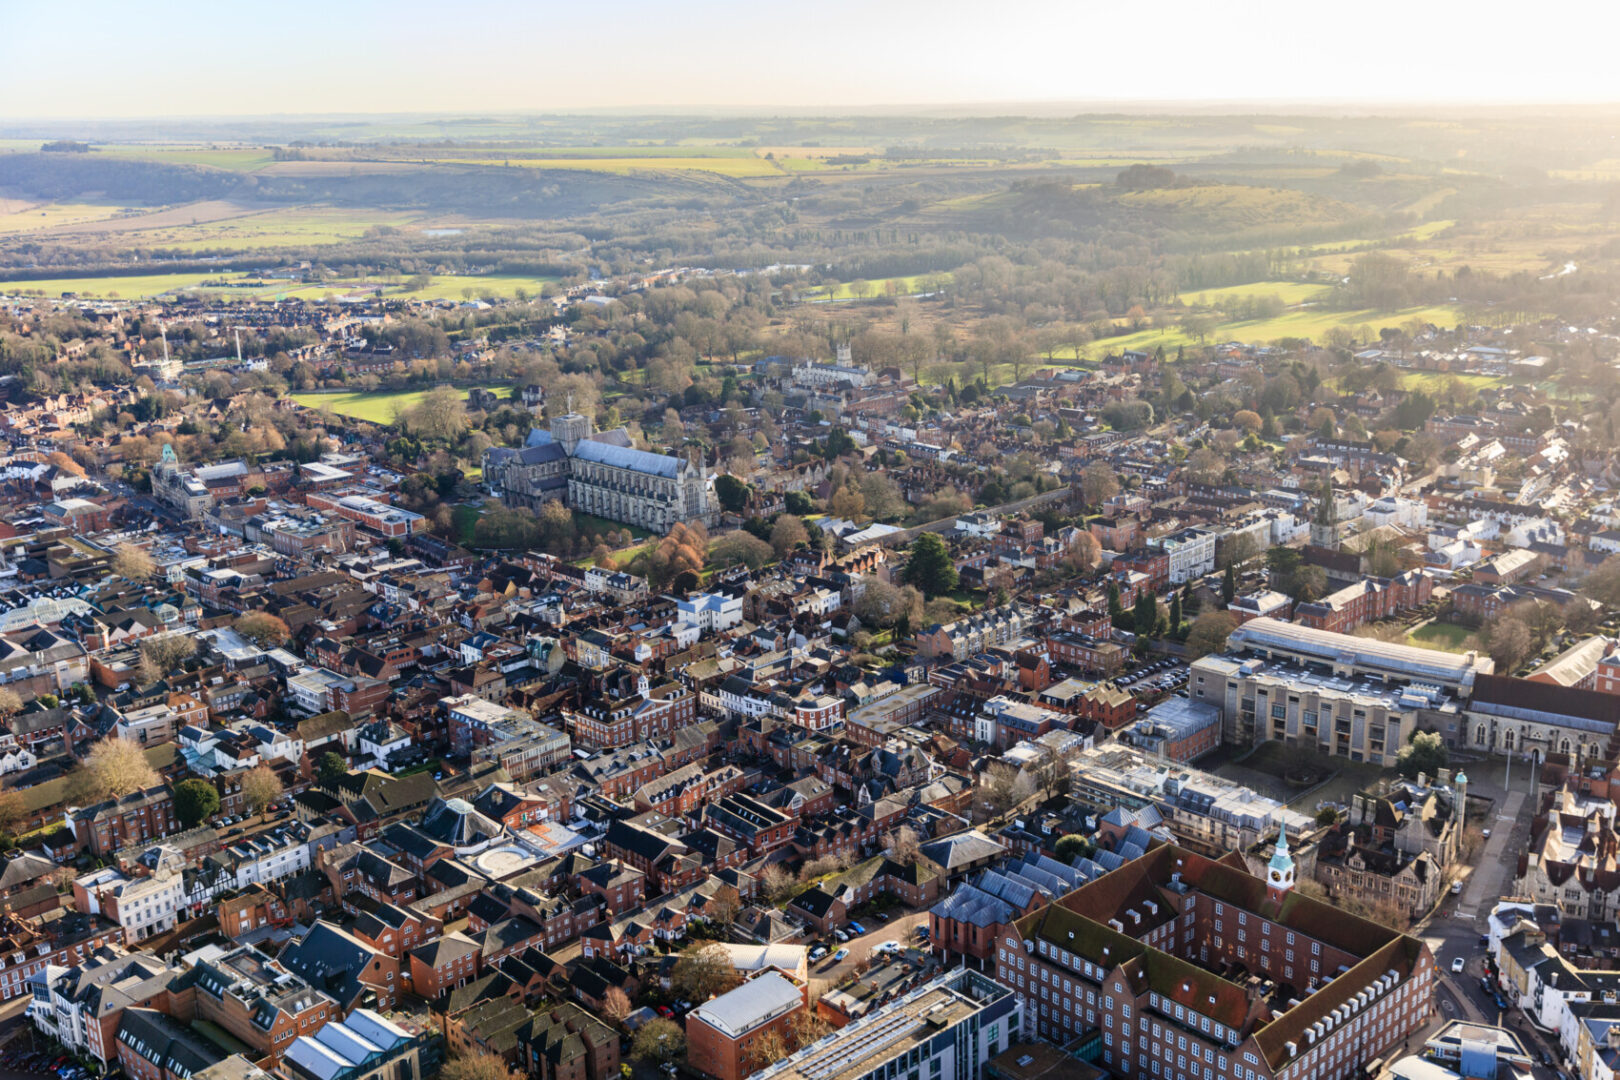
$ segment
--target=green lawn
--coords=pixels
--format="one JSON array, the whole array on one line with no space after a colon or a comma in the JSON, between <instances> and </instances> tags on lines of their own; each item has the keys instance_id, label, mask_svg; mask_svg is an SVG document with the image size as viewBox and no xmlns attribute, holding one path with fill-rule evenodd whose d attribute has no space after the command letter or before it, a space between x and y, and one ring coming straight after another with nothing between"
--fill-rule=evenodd
<instances>
[{"instance_id":1,"label":"green lawn","mask_svg":"<svg viewBox=\"0 0 1620 1080\"><path fill-rule=\"evenodd\" d=\"M464 546L471 546L475 540L475 528L482 512L479 507L457 504L452 510L452 526L457 542Z\"/></svg>"},{"instance_id":2,"label":"green lawn","mask_svg":"<svg viewBox=\"0 0 1620 1080\"><path fill-rule=\"evenodd\" d=\"M306 392L290 395L293 400L308 408L319 410L326 408L337 414L380 424L392 424L396 416L418 403L429 391L425 389L389 391L347 391L331 393ZM509 386L489 386L504 400L511 390ZM464 398L471 392L467 388L459 391Z\"/></svg>"},{"instance_id":3,"label":"green lawn","mask_svg":"<svg viewBox=\"0 0 1620 1080\"><path fill-rule=\"evenodd\" d=\"M1407 635L1406 640L1408 644L1440 651L1459 653L1466 651L1465 642L1474 633L1469 628L1455 624L1439 622L1431 622Z\"/></svg>"}]
</instances>

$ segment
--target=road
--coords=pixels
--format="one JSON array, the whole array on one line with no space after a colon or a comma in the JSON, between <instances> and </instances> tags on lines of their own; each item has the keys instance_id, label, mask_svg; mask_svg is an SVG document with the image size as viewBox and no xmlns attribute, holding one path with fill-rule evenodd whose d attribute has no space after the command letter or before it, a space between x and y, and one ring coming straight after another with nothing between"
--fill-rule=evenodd
<instances>
[{"instance_id":1,"label":"road","mask_svg":"<svg viewBox=\"0 0 1620 1080\"><path fill-rule=\"evenodd\" d=\"M1479 941L1486 932L1489 912L1500 897L1511 894L1518 856L1527 845L1534 806L1526 769L1521 771L1514 790L1503 789L1495 766L1483 761L1478 767L1468 766L1471 791L1493 797L1492 819L1484 824L1493 831L1464 881L1463 894L1442 904L1431 917L1419 923L1412 931L1429 945L1439 969L1435 998L1437 1012L1433 1027L1423 1033L1423 1039L1451 1019L1503 1025L1517 1033L1533 1057L1545 1048L1558 1058L1557 1041L1538 1034L1511 1004L1505 1011L1498 1008L1494 996L1481 987L1486 949ZM1533 1071L1537 1080L1555 1080L1556 1072L1538 1065ZM1459 955L1466 962L1463 974L1452 974L1451 965Z\"/></svg>"}]
</instances>

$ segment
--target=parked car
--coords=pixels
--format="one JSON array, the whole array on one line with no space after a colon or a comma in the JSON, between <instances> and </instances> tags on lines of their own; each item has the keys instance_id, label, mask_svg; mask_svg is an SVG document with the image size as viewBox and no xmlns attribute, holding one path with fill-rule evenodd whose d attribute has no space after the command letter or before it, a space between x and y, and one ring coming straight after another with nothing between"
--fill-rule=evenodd
<instances>
[{"instance_id":1,"label":"parked car","mask_svg":"<svg viewBox=\"0 0 1620 1080\"><path fill-rule=\"evenodd\" d=\"M852 933L856 935L863 935L867 933L867 929L858 922L850 921L849 928Z\"/></svg>"},{"instance_id":2,"label":"parked car","mask_svg":"<svg viewBox=\"0 0 1620 1080\"><path fill-rule=\"evenodd\" d=\"M886 923L890 917L886 912L880 912L875 915L875 919L880 923Z\"/></svg>"},{"instance_id":3,"label":"parked car","mask_svg":"<svg viewBox=\"0 0 1620 1080\"><path fill-rule=\"evenodd\" d=\"M901 947L898 941L892 940L887 940L873 947L872 951L874 954L887 955L896 954L901 951Z\"/></svg>"},{"instance_id":4,"label":"parked car","mask_svg":"<svg viewBox=\"0 0 1620 1080\"><path fill-rule=\"evenodd\" d=\"M811 962L817 962L828 955L828 949L824 946L817 946L808 953L808 960Z\"/></svg>"},{"instance_id":5,"label":"parked car","mask_svg":"<svg viewBox=\"0 0 1620 1080\"><path fill-rule=\"evenodd\" d=\"M840 962L849 956L849 950L846 948L840 948L832 955L831 960L834 963Z\"/></svg>"},{"instance_id":6,"label":"parked car","mask_svg":"<svg viewBox=\"0 0 1620 1080\"><path fill-rule=\"evenodd\" d=\"M834 932L834 937L838 943L844 943L849 940L849 936L842 930L838 930Z\"/></svg>"}]
</instances>

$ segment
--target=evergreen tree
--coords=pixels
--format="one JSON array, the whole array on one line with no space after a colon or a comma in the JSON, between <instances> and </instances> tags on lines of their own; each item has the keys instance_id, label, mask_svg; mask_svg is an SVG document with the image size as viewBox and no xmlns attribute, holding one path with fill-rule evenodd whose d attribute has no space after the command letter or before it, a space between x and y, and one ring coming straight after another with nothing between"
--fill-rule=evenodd
<instances>
[{"instance_id":1,"label":"evergreen tree","mask_svg":"<svg viewBox=\"0 0 1620 1080\"><path fill-rule=\"evenodd\" d=\"M1135 631L1139 636L1145 637L1153 634L1158 618L1158 608L1157 599L1151 591L1144 589L1137 596L1133 611Z\"/></svg>"},{"instance_id":2,"label":"evergreen tree","mask_svg":"<svg viewBox=\"0 0 1620 1080\"><path fill-rule=\"evenodd\" d=\"M1181 626L1183 619L1181 595L1178 591L1172 595L1169 614L1170 634L1179 636Z\"/></svg>"},{"instance_id":3,"label":"evergreen tree","mask_svg":"<svg viewBox=\"0 0 1620 1080\"><path fill-rule=\"evenodd\" d=\"M1111 577L1108 582L1107 597L1107 608L1110 618L1116 620L1123 612L1118 581Z\"/></svg>"},{"instance_id":4,"label":"evergreen tree","mask_svg":"<svg viewBox=\"0 0 1620 1080\"><path fill-rule=\"evenodd\" d=\"M1237 580L1235 566L1229 564L1224 573L1221 588L1221 595L1224 607L1229 605L1236 596L1237 586Z\"/></svg>"},{"instance_id":5,"label":"evergreen tree","mask_svg":"<svg viewBox=\"0 0 1620 1080\"><path fill-rule=\"evenodd\" d=\"M916 586L929 599L950 592L956 588L958 576L945 542L936 533L923 532L911 544L909 557L904 573L906 583Z\"/></svg>"}]
</instances>

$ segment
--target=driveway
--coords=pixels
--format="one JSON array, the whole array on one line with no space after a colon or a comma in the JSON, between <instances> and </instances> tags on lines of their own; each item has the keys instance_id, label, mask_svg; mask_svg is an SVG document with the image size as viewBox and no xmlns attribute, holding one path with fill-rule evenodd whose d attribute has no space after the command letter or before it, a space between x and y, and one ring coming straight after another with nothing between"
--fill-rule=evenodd
<instances>
[{"instance_id":1,"label":"driveway","mask_svg":"<svg viewBox=\"0 0 1620 1080\"><path fill-rule=\"evenodd\" d=\"M925 910L902 915L892 915L887 923L879 923L872 919L855 919L869 930L865 935L854 938L842 947L849 949L849 955L839 963L830 965L824 960L818 965L811 965L810 974L812 982L821 984L818 990L830 987L854 971L857 964L868 959L873 947L885 941L894 940L907 947L918 944L915 927L927 924L928 914Z\"/></svg>"}]
</instances>

